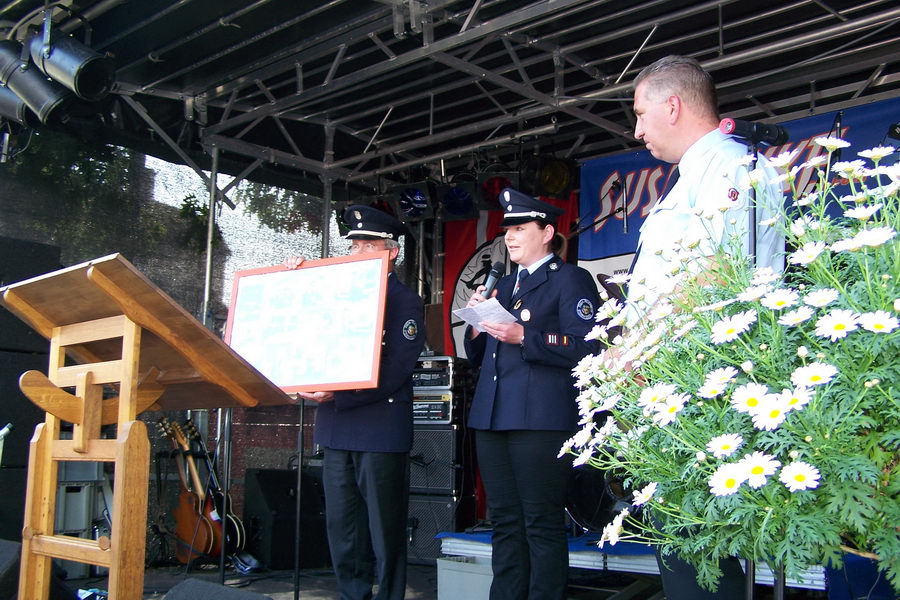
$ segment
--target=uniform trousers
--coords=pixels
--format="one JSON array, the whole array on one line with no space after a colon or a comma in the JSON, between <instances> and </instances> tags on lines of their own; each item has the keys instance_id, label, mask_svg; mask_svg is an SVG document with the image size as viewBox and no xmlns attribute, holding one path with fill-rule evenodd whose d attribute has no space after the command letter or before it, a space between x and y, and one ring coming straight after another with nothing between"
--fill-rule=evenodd
<instances>
[{"instance_id":1,"label":"uniform trousers","mask_svg":"<svg viewBox=\"0 0 900 600\"><path fill-rule=\"evenodd\" d=\"M568 571L568 550L565 523L565 496L572 461L569 457L557 458L561 446L571 436L571 432L522 430L506 431L477 430L476 435L478 463L487 494L489 517L493 524L492 551L493 580L490 592L490 600L555 600L564 598Z\"/></svg>"},{"instance_id":2,"label":"uniform trousers","mask_svg":"<svg viewBox=\"0 0 900 600\"><path fill-rule=\"evenodd\" d=\"M401 600L405 595L407 556L406 527L407 523L409 492L409 453L347 451L324 448L323 479L326 502L326 525L332 562L342 600L367 600L372 598L373 579L378 585L377 600Z\"/></svg>"}]
</instances>

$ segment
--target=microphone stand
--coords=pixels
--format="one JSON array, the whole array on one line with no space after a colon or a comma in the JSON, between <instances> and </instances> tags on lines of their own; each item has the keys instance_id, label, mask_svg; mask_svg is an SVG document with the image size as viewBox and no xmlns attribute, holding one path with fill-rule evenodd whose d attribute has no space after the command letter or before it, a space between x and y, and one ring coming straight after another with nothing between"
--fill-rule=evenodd
<instances>
[{"instance_id":1,"label":"microphone stand","mask_svg":"<svg viewBox=\"0 0 900 600\"><path fill-rule=\"evenodd\" d=\"M590 228L606 220L619 213L624 211L623 207L619 207L609 214L599 218L584 226L568 234L566 237L567 240L579 235L589 228Z\"/></svg>"}]
</instances>

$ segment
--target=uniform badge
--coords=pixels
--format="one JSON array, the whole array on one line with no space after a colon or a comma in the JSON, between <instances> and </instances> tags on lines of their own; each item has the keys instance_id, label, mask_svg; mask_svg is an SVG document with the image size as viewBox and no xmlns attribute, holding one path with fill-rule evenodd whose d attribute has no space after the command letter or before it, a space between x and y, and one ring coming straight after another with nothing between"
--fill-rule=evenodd
<instances>
[{"instance_id":1,"label":"uniform badge","mask_svg":"<svg viewBox=\"0 0 900 600\"><path fill-rule=\"evenodd\" d=\"M528 309L523 309L520 314L520 319L524 322L526 322L530 320L531 316L530 310Z\"/></svg>"},{"instance_id":2,"label":"uniform badge","mask_svg":"<svg viewBox=\"0 0 900 600\"><path fill-rule=\"evenodd\" d=\"M354 216L357 220L361 220L362 216L360 212L361 211L355 210L353 214L354 214Z\"/></svg>"},{"instance_id":3,"label":"uniform badge","mask_svg":"<svg viewBox=\"0 0 900 600\"><path fill-rule=\"evenodd\" d=\"M551 263L548 268L552 271L554 271L558 270L559 266L557 263Z\"/></svg>"},{"instance_id":4,"label":"uniform badge","mask_svg":"<svg viewBox=\"0 0 900 600\"><path fill-rule=\"evenodd\" d=\"M520 300L517 300L513 307L514 310L516 310L520 308L522 304L522 299L518 299Z\"/></svg>"},{"instance_id":5,"label":"uniform badge","mask_svg":"<svg viewBox=\"0 0 900 600\"><path fill-rule=\"evenodd\" d=\"M402 332L404 337L408 340L412 341L416 339L418 331L418 327L416 321L412 319L406 321L403 327Z\"/></svg>"},{"instance_id":6,"label":"uniform badge","mask_svg":"<svg viewBox=\"0 0 900 600\"><path fill-rule=\"evenodd\" d=\"M586 298L582 298L584 299L579 300L576 307L576 312L578 316L584 320L591 320L594 315L594 309L591 302Z\"/></svg>"}]
</instances>

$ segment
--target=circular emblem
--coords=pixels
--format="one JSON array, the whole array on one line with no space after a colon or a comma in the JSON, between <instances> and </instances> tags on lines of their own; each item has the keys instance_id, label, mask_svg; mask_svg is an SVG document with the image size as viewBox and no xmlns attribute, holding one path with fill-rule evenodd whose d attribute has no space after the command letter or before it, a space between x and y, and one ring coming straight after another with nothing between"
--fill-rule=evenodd
<instances>
[{"instance_id":1,"label":"circular emblem","mask_svg":"<svg viewBox=\"0 0 900 600\"><path fill-rule=\"evenodd\" d=\"M528 309L523 309L520 314L520 319L524 322L526 322L530 320L531 316L530 310Z\"/></svg>"},{"instance_id":2,"label":"circular emblem","mask_svg":"<svg viewBox=\"0 0 900 600\"><path fill-rule=\"evenodd\" d=\"M520 300L517 300L513 307L514 310L516 310L520 308L522 304L522 299L518 299Z\"/></svg>"},{"instance_id":3,"label":"circular emblem","mask_svg":"<svg viewBox=\"0 0 900 600\"><path fill-rule=\"evenodd\" d=\"M579 317L584 320L589 320L593 318L594 314L594 309L592 303L586 298L582 298L584 299L579 300L576 307L576 312Z\"/></svg>"},{"instance_id":4,"label":"circular emblem","mask_svg":"<svg viewBox=\"0 0 900 600\"><path fill-rule=\"evenodd\" d=\"M404 323L402 332L404 337L408 340L412 341L416 339L418 331L418 327L416 321L411 319Z\"/></svg>"}]
</instances>

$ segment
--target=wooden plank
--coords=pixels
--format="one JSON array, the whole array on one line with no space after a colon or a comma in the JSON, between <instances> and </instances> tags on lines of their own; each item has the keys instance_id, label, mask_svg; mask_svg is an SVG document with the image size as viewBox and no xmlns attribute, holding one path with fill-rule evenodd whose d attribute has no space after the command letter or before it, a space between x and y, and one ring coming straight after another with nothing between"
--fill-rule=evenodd
<instances>
[{"instance_id":1,"label":"wooden plank","mask_svg":"<svg viewBox=\"0 0 900 600\"><path fill-rule=\"evenodd\" d=\"M97 540L79 538L60 535L35 535L31 541L31 551L39 555L108 567L111 565L111 553L109 549L102 549Z\"/></svg>"},{"instance_id":2,"label":"wooden plank","mask_svg":"<svg viewBox=\"0 0 900 600\"><path fill-rule=\"evenodd\" d=\"M93 380L95 384L117 383L121 381L122 376L123 360L112 360L102 362L68 366L57 369L57 374L55 378L51 376L50 379L54 384L60 387L66 387L77 386L79 378L83 373L89 372L93 372Z\"/></svg>"},{"instance_id":3,"label":"wooden plank","mask_svg":"<svg viewBox=\"0 0 900 600\"><path fill-rule=\"evenodd\" d=\"M110 317L61 326L54 328L54 335L58 337L61 345L68 346L101 340L122 337L125 320L124 315Z\"/></svg>"},{"instance_id":4,"label":"wooden plank","mask_svg":"<svg viewBox=\"0 0 900 600\"><path fill-rule=\"evenodd\" d=\"M75 444L73 440L57 440L53 442L52 449L52 459L60 461L96 461L111 462L115 460L117 439L93 439L88 441L85 452L79 452L75 450Z\"/></svg>"},{"instance_id":5,"label":"wooden plank","mask_svg":"<svg viewBox=\"0 0 900 600\"><path fill-rule=\"evenodd\" d=\"M93 439L99 439L100 434L102 411L102 386L93 383L93 371L87 371L80 376L76 390L76 394L81 401L80 418L79 422L75 424L73 434L73 449L80 454L87 452L88 442Z\"/></svg>"},{"instance_id":6,"label":"wooden plank","mask_svg":"<svg viewBox=\"0 0 900 600\"><path fill-rule=\"evenodd\" d=\"M137 407L138 401L139 364L141 337L141 329L132 319L125 319L122 346L122 364L120 392L118 407L118 423L122 424L136 419L139 412Z\"/></svg>"},{"instance_id":7,"label":"wooden plank","mask_svg":"<svg viewBox=\"0 0 900 600\"><path fill-rule=\"evenodd\" d=\"M29 304L15 291L11 289L7 289L2 295L3 300L9 310L46 338L50 339L52 335L53 323Z\"/></svg>"},{"instance_id":8,"label":"wooden plank","mask_svg":"<svg viewBox=\"0 0 900 600\"><path fill-rule=\"evenodd\" d=\"M183 383L198 383L204 381L202 375L195 369L188 367L187 368L169 369L161 372L157 380L158 384L169 385Z\"/></svg>"},{"instance_id":9,"label":"wooden plank","mask_svg":"<svg viewBox=\"0 0 900 600\"><path fill-rule=\"evenodd\" d=\"M35 554L32 550L31 542L35 534L52 533L54 524L57 469L55 464L50 458L51 443L54 437L58 437L59 423L55 417L48 415L46 422L38 425L30 443L24 519L23 525L18 597L23 600L47 599L49 592L51 577L51 557Z\"/></svg>"},{"instance_id":10,"label":"wooden plank","mask_svg":"<svg viewBox=\"0 0 900 600\"><path fill-rule=\"evenodd\" d=\"M141 598L143 593L144 565L149 482L148 478L150 446L145 423L140 420L119 424L115 475L116 483L114 491L111 528L112 534L111 545L112 557L108 587L110 600L131 600Z\"/></svg>"}]
</instances>

